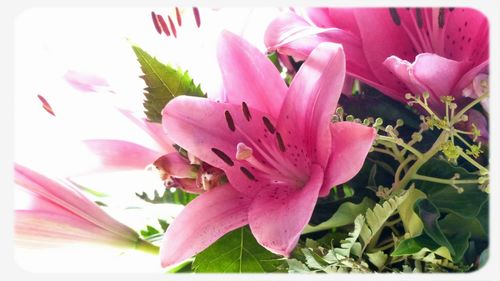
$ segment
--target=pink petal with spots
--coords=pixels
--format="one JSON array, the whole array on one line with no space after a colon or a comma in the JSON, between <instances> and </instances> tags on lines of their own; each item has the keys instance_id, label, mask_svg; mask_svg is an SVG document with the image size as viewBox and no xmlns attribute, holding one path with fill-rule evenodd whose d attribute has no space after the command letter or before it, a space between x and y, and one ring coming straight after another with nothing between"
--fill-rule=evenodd
<instances>
[{"instance_id":1,"label":"pink petal with spots","mask_svg":"<svg viewBox=\"0 0 500 281\"><path fill-rule=\"evenodd\" d=\"M184 209L169 226L165 233L160 251L161 263L163 267L169 266L180 262L198 253L206 248L225 234L233 230L248 224L248 220L247 213L251 200L243 196L229 185L220 186L202 194L188 204Z\"/></svg>"},{"instance_id":2,"label":"pink petal with spots","mask_svg":"<svg viewBox=\"0 0 500 281\"><path fill-rule=\"evenodd\" d=\"M253 201L250 206L248 217L249 224L252 232L259 243L272 252L288 257L296 245L302 231L309 221L318 197L318 193L321 187L323 180L323 169L318 165L313 165L309 180L302 188L291 187L284 185L276 185L261 191Z\"/></svg>"},{"instance_id":3,"label":"pink petal with spots","mask_svg":"<svg viewBox=\"0 0 500 281\"><path fill-rule=\"evenodd\" d=\"M318 46L310 55L298 72L292 82L280 115L278 123L278 131L284 132L285 142L289 142L298 135L305 139L308 154L313 158L313 161L325 167L327 163L330 152L330 134L328 128L331 118L333 115L344 84L345 70L345 56L341 45L330 43L323 43ZM287 131L292 131L296 134L286 134Z\"/></svg>"},{"instance_id":4,"label":"pink petal with spots","mask_svg":"<svg viewBox=\"0 0 500 281\"><path fill-rule=\"evenodd\" d=\"M220 38L217 50L217 54L223 79L225 94L228 102L239 105L244 101L251 107L264 112L268 112L272 117L277 118L287 89L284 81L275 67L272 63L264 54L242 38L225 30Z\"/></svg>"},{"instance_id":5,"label":"pink petal with spots","mask_svg":"<svg viewBox=\"0 0 500 281\"><path fill-rule=\"evenodd\" d=\"M330 156L328 165L325 171L325 178L320 192L320 196L327 196L331 188L336 185L344 183L351 179L359 172L374 141L376 136L376 132L373 128L352 122L338 122L330 125L330 129L332 138L332 152Z\"/></svg>"},{"instance_id":6,"label":"pink petal with spots","mask_svg":"<svg viewBox=\"0 0 500 281\"><path fill-rule=\"evenodd\" d=\"M162 112L163 118L162 122L165 130L173 141L203 161L213 166L224 170L234 188L245 193L254 193L269 180L263 179L257 182L241 169L251 169L251 165L245 160L236 160L238 143L243 143L253 148L253 159L272 167L281 166L288 164L283 161L278 162L269 155L275 155L279 151L276 134L271 133L264 122L265 118L272 124L276 124L274 119L253 108L249 107L247 116L242 105L226 104L195 97L181 96L169 102ZM261 173L252 170L251 172L256 178L260 178ZM282 152L279 157L286 157Z\"/></svg>"}]
</instances>

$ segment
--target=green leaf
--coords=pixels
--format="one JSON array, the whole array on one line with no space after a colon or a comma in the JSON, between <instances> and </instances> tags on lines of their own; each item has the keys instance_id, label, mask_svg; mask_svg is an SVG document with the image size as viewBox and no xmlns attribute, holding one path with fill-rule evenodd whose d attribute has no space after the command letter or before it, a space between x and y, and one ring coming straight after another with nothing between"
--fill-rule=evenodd
<instances>
[{"instance_id":1,"label":"green leaf","mask_svg":"<svg viewBox=\"0 0 500 281\"><path fill-rule=\"evenodd\" d=\"M176 266L172 268L167 272L169 273L188 273L192 272L192 260L188 260L184 262L183 262Z\"/></svg>"},{"instance_id":2,"label":"green leaf","mask_svg":"<svg viewBox=\"0 0 500 281\"><path fill-rule=\"evenodd\" d=\"M365 254L368 256L370 262L374 265L380 270L382 270L383 269L388 258L388 255L386 254L382 251L378 251L373 253L369 253Z\"/></svg>"},{"instance_id":3,"label":"green leaf","mask_svg":"<svg viewBox=\"0 0 500 281\"><path fill-rule=\"evenodd\" d=\"M286 261L288 265L288 272L291 273L311 273L311 270L302 262L296 259L287 259Z\"/></svg>"},{"instance_id":4,"label":"green leaf","mask_svg":"<svg viewBox=\"0 0 500 281\"><path fill-rule=\"evenodd\" d=\"M484 226L478 218L465 218L458 216L454 214L448 214L444 219L440 220L439 224L445 234L450 236L457 233L457 226L460 226L460 232L466 231L471 233L471 238L475 239L486 240L488 239L488 232L486 226Z\"/></svg>"},{"instance_id":5,"label":"green leaf","mask_svg":"<svg viewBox=\"0 0 500 281\"><path fill-rule=\"evenodd\" d=\"M371 199L365 198L358 204L350 202L346 202L341 205L331 218L318 225L314 226L307 225L303 232L303 234L314 232L321 230L325 230L352 224L356 218L360 214L364 214L368 208L373 207L374 203Z\"/></svg>"},{"instance_id":6,"label":"green leaf","mask_svg":"<svg viewBox=\"0 0 500 281\"><path fill-rule=\"evenodd\" d=\"M364 216L360 214L356 218L354 222L354 230L348 234L348 237L341 241L341 247L333 249L333 252L340 255L344 257L350 257L351 253L357 257L360 257L362 253L362 247L361 243L357 242L363 227L365 224L365 220Z\"/></svg>"},{"instance_id":7,"label":"green leaf","mask_svg":"<svg viewBox=\"0 0 500 281\"><path fill-rule=\"evenodd\" d=\"M153 227L149 225L147 225L145 230L141 230L140 233L143 237L147 239L148 238L155 235L160 233L160 231Z\"/></svg>"},{"instance_id":8,"label":"green leaf","mask_svg":"<svg viewBox=\"0 0 500 281\"><path fill-rule=\"evenodd\" d=\"M441 214L435 205L427 199L419 199L414 206L416 211L422 219L425 233L436 243L449 249L454 261L460 261L462 258L468 246L468 241L471 235L471 232L463 228L452 227L454 230L448 236L443 232L442 227L439 221Z\"/></svg>"},{"instance_id":9,"label":"green leaf","mask_svg":"<svg viewBox=\"0 0 500 281\"><path fill-rule=\"evenodd\" d=\"M460 185L465 191L459 194L456 189L449 185L423 181L415 181L416 187L426 193L428 199L442 212L450 212L463 217L472 218L477 216L482 206L488 200L488 194L480 190L477 184ZM460 167L453 166L448 161L437 159L430 160L419 170L419 174L427 176L442 178L447 179L452 178L455 174L459 174L461 179L476 179L477 176Z\"/></svg>"},{"instance_id":10,"label":"green leaf","mask_svg":"<svg viewBox=\"0 0 500 281\"><path fill-rule=\"evenodd\" d=\"M197 255L193 264L193 268L195 272L200 273L216 272L221 273L241 273L245 272L249 273L268 272L276 272L283 261L280 256L275 255L259 245L253 236L248 227L243 227L226 234L206 249Z\"/></svg>"},{"instance_id":11,"label":"green leaf","mask_svg":"<svg viewBox=\"0 0 500 281\"><path fill-rule=\"evenodd\" d=\"M156 189L151 197L143 191L142 194L135 193L139 198L149 203L156 204L161 204L168 203L175 204L186 205L198 196L195 194L185 192L180 189L176 189L174 192L169 189L165 189L163 194L161 196Z\"/></svg>"},{"instance_id":12,"label":"green leaf","mask_svg":"<svg viewBox=\"0 0 500 281\"><path fill-rule=\"evenodd\" d=\"M450 251L452 255L456 255L453 247L444 234L441 229L438 223L440 216L439 210L437 208L432 202L426 199L419 199L415 205L415 210L423 220L424 228L425 233L431 238L438 244L447 247Z\"/></svg>"},{"instance_id":13,"label":"green leaf","mask_svg":"<svg viewBox=\"0 0 500 281\"><path fill-rule=\"evenodd\" d=\"M180 69L176 69L169 65L165 65L139 47L134 45L132 48L141 66L141 69L144 75L141 76L147 85L145 89L145 100L143 104L148 120L152 122L161 123L161 112L167 103L175 97L183 95L203 97L205 96L199 85L195 85L192 79L187 72Z\"/></svg>"},{"instance_id":14,"label":"green leaf","mask_svg":"<svg viewBox=\"0 0 500 281\"><path fill-rule=\"evenodd\" d=\"M372 240L379 232L383 228L384 224L394 213L398 208L403 201L407 198L409 192L405 192L402 196L391 198L382 204L376 204L374 208L368 209L365 215L366 221L361 230L360 239L363 243L363 249L367 248L368 245Z\"/></svg>"},{"instance_id":15,"label":"green leaf","mask_svg":"<svg viewBox=\"0 0 500 281\"><path fill-rule=\"evenodd\" d=\"M419 216L415 213L413 207L416 201L422 198L426 198L426 194L416 188L412 188L407 191L408 195L404 201L400 205L398 208L398 211L402 220L406 233L408 233L410 237L414 237L418 236L422 233L423 229L423 225L421 220Z\"/></svg>"}]
</instances>

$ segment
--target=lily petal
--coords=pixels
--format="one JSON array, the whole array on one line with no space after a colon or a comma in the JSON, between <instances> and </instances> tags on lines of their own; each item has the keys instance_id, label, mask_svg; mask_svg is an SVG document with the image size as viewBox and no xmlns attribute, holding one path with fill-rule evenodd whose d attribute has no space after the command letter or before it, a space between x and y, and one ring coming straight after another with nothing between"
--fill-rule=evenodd
<instances>
[{"instance_id":1,"label":"lily petal","mask_svg":"<svg viewBox=\"0 0 500 281\"><path fill-rule=\"evenodd\" d=\"M218 44L217 53L219 63L223 79L225 94L228 102L239 105L244 101L249 106L263 112L269 112L273 118L277 118L287 89L286 85L276 68L269 59L266 58L262 52L240 37L227 31L224 31Z\"/></svg>"},{"instance_id":2,"label":"lily petal","mask_svg":"<svg viewBox=\"0 0 500 281\"><path fill-rule=\"evenodd\" d=\"M308 182L301 188L290 187L285 185L275 185L262 190L253 201L249 209L248 218L251 230L258 242L270 251L284 256L288 256L297 243L301 233L311 216L318 197L318 193L321 187L323 180L323 170L319 165L313 164L312 171Z\"/></svg>"},{"instance_id":3,"label":"lily petal","mask_svg":"<svg viewBox=\"0 0 500 281\"><path fill-rule=\"evenodd\" d=\"M344 84L345 70L345 56L341 45L330 43L322 43L313 51L298 72L292 82L284 104L281 113L278 123L278 130L283 132L290 131L294 131L303 136L308 142L306 145L309 155L311 155L315 161L324 167L326 166L330 152L330 133L328 128L330 120L335 110ZM293 135L289 135L285 134L285 140L296 137Z\"/></svg>"},{"instance_id":4,"label":"lily petal","mask_svg":"<svg viewBox=\"0 0 500 281\"><path fill-rule=\"evenodd\" d=\"M400 59L394 56L389 57L384 61L384 65L397 77L403 81L414 94L421 95L424 91L428 91L430 95L429 103L432 108L442 108L441 104L440 97L444 96L451 95L454 87L466 70L470 63L450 60L435 54L428 53L418 54L413 63Z\"/></svg>"},{"instance_id":5,"label":"lily petal","mask_svg":"<svg viewBox=\"0 0 500 281\"><path fill-rule=\"evenodd\" d=\"M264 180L256 181L257 173L252 173L253 177L249 175L249 164L243 159L237 159L238 143L245 143L253 148L252 156L260 162L264 160L268 162L276 161L270 157L266 157L267 150L279 151L276 134L272 134L266 126L265 120L270 123L276 124L274 119L253 108L237 105L212 101L195 97L182 96L176 98L167 104L162 113L163 118L162 122L165 130L173 141L197 157L210 165L224 170L232 186L242 193L255 193L259 186L267 184ZM297 162L306 162L301 159L297 158ZM281 163L274 163L275 167Z\"/></svg>"},{"instance_id":6,"label":"lily petal","mask_svg":"<svg viewBox=\"0 0 500 281\"><path fill-rule=\"evenodd\" d=\"M14 170L16 183L20 185L29 191L49 202L67 210L75 215L108 231L126 239L132 240L137 238L137 234L131 229L115 220L101 209L93 202L86 197L75 188L69 185L64 185L37 173L21 165L16 164Z\"/></svg>"},{"instance_id":7,"label":"lily petal","mask_svg":"<svg viewBox=\"0 0 500 281\"><path fill-rule=\"evenodd\" d=\"M224 185L204 193L199 196L187 205L184 209L169 226L165 233L160 251L161 263L163 267L178 263L200 252L225 234L248 223L247 212L251 200L243 196L230 185Z\"/></svg>"},{"instance_id":8,"label":"lily petal","mask_svg":"<svg viewBox=\"0 0 500 281\"><path fill-rule=\"evenodd\" d=\"M331 188L336 185L346 182L355 176L359 172L374 141L376 136L376 131L372 128L353 122L338 122L330 125L330 129L332 138L332 151L327 168L325 170L325 179L319 195L324 196L328 195Z\"/></svg>"},{"instance_id":9,"label":"lily petal","mask_svg":"<svg viewBox=\"0 0 500 281\"><path fill-rule=\"evenodd\" d=\"M131 142L120 140L106 140L97 139L93 140L85 140L84 143L88 148L100 158L104 170L127 169L143 169L148 165L153 163L162 153Z\"/></svg>"}]
</instances>

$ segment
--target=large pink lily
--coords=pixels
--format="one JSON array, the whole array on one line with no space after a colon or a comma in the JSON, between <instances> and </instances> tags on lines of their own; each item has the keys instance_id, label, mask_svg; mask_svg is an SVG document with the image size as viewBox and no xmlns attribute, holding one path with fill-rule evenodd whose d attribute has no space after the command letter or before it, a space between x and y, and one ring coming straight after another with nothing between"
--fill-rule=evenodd
<instances>
[{"instance_id":1,"label":"large pink lily","mask_svg":"<svg viewBox=\"0 0 500 281\"><path fill-rule=\"evenodd\" d=\"M293 250L303 229L309 220L318 197L327 195L332 187L350 180L360 169L376 135L375 130L357 123L349 122L330 123L344 82L345 70L345 58L341 45L329 43L319 45L305 62L288 88L273 64L258 50L240 37L225 31L221 37L218 48L218 58L223 78L225 100L219 101L184 96L175 98L163 109L163 126L170 139L210 165L222 169L228 177L229 183L205 192L188 204L166 231L160 253L163 266L175 264L201 251L227 232L248 224L257 241L272 252L286 256Z\"/></svg>"},{"instance_id":2,"label":"large pink lily","mask_svg":"<svg viewBox=\"0 0 500 281\"><path fill-rule=\"evenodd\" d=\"M488 23L486 17L476 10L467 8L418 8L414 9L404 8L377 8L357 9L318 8L307 10L308 17L302 17L295 13L286 13L272 22L266 31L265 42L269 49L293 56L297 59L305 59L320 42L334 42L343 44L346 53L348 74L376 88L394 99L405 102L404 95L409 92L419 95L426 91L430 94L429 105L439 111L445 108L439 98L446 95L451 95L458 99L462 98L462 90L469 85L477 74L487 70L489 60L488 47Z\"/></svg>"},{"instance_id":3,"label":"large pink lily","mask_svg":"<svg viewBox=\"0 0 500 281\"><path fill-rule=\"evenodd\" d=\"M58 246L72 242L98 243L123 247L147 249L153 251L155 247L141 240L135 231L112 218L93 202L87 198L69 183L58 182L20 165L16 164L14 168L14 177L17 184L29 193L31 199L30 206L25 209L15 210L15 228L16 240L24 245L35 246Z\"/></svg>"}]
</instances>

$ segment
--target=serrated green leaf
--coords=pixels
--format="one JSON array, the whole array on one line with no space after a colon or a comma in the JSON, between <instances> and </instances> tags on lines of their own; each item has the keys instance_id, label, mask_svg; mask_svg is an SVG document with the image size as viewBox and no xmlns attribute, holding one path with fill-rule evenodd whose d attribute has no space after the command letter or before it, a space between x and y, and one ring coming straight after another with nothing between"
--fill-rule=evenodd
<instances>
[{"instance_id":1,"label":"serrated green leaf","mask_svg":"<svg viewBox=\"0 0 500 281\"><path fill-rule=\"evenodd\" d=\"M368 256L370 262L374 265L380 270L382 270L383 269L388 258L388 255L386 254L382 251L378 251L373 253L369 253L365 254Z\"/></svg>"},{"instance_id":2,"label":"serrated green leaf","mask_svg":"<svg viewBox=\"0 0 500 281\"><path fill-rule=\"evenodd\" d=\"M381 204L376 204L373 208L366 211L365 217L366 221L361 230L360 239L363 243L363 250L366 249L368 245L372 240L379 232L383 228L384 224L394 213L398 208L403 201L407 198L409 192L405 192L402 196L391 198Z\"/></svg>"},{"instance_id":3,"label":"serrated green leaf","mask_svg":"<svg viewBox=\"0 0 500 281\"><path fill-rule=\"evenodd\" d=\"M310 269L303 263L300 261L296 259L287 259L286 261L288 265L288 272L291 273L312 273Z\"/></svg>"},{"instance_id":4,"label":"serrated green leaf","mask_svg":"<svg viewBox=\"0 0 500 281\"><path fill-rule=\"evenodd\" d=\"M141 76L147 85L145 89L145 100L143 104L148 120L152 122L161 123L161 112L167 103L175 97L183 95L203 97L205 96L199 85L195 85L192 79L187 72L162 63L139 47L134 45L132 47L140 64L143 75Z\"/></svg>"},{"instance_id":5,"label":"serrated green leaf","mask_svg":"<svg viewBox=\"0 0 500 281\"><path fill-rule=\"evenodd\" d=\"M333 215L330 219L318 225L314 226L307 225L302 233L305 234L321 230L325 230L352 224L356 218L360 214L364 214L367 209L371 208L375 204L372 200L368 198L364 198L359 204L348 202L343 203Z\"/></svg>"},{"instance_id":6,"label":"serrated green leaf","mask_svg":"<svg viewBox=\"0 0 500 281\"><path fill-rule=\"evenodd\" d=\"M140 194L136 192L136 196L145 201L149 203L156 204L161 204L168 203L175 204L186 205L198 196L195 194L185 192L180 189L176 189L174 192L169 189L165 189L161 196L157 190L155 190L153 195L151 196L144 192Z\"/></svg>"},{"instance_id":7,"label":"serrated green leaf","mask_svg":"<svg viewBox=\"0 0 500 281\"><path fill-rule=\"evenodd\" d=\"M341 241L341 247L333 249L333 252L340 255L344 257L348 257L352 254L357 257L361 256L362 249L362 245L357 241L363 228L365 224L365 217L362 215L358 215L354 221L354 230L348 234L348 237Z\"/></svg>"},{"instance_id":8,"label":"serrated green leaf","mask_svg":"<svg viewBox=\"0 0 500 281\"><path fill-rule=\"evenodd\" d=\"M193 265L194 271L198 273L241 273L276 272L278 268L284 261L278 256L270 252L257 243L257 242L247 226L228 233L214 243L203 251L196 255Z\"/></svg>"},{"instance_id":9,"label":"serrated green leaf","mask_svg":"<svg viewBox=\"0 0 500 281\"><path fill-rule=\"evenodd\" d=\"M408 233L410 237L414 237L418 236L422 233L423 229L423 224L421 220L418 215L414 211L413 206L417 200L422 198L426 198L426 194L416 188L412 188L407 191L408 195L404 201L399 205L398 210L400 216L402 220L406 233Z\"/></svg>"}]
</instances>

